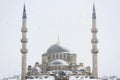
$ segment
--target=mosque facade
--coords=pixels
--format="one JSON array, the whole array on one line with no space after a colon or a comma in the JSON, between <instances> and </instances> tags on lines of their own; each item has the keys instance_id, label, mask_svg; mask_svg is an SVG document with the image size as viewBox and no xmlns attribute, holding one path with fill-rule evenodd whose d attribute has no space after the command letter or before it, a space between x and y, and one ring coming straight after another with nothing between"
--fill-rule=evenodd
<instances>
[{"instance_id":1,"label":"mosque facade","mask_svg":"<svg viewBox=\"0 0 120 80\"><path fill-rule=\"evenodd\" d=\"M83 63L77 64L75 63L77 63L76 60L77 55L75 53L71 53L68 49L64 48L60 43L56 43L56 44L51 45L48 49L46 53L42 54L42 64L38 64L40 63L38 62L37 61L33 67L30 65L29 67L28 65L27 76L37 76L41 74L51 74L49 75L59 74L60 72L64 72L66 74L72 75L72 73L86 76L86 77L90 76L91 72L91 70L90 66L86 66L86 68Z\"/></svg>"},{"instance_id":2,"label":"mosque facade","mask_svg":"<svg viewBox=\"0 0 120 80\"><path fill-rule=\"evenodd\" d=\"M77 64L76 60L77 56L76 53L69 52L71 51L60 44L59 40L54 44L50 46L47 50L47 52L42 54L42 63L36 62L34 66L29 65L27 69L27 67L26 63L27 59L26 60L27 52L28 52L27 49L27 32L26 19L27 19L25 6L24 4L23 17L23 23L21 31L22 33L22 40L21 38L22 47L21 51L22 55L22 68L21 79L24 80L27 78L33 77L31 76L38 77L40 75L47 75L45 74L49 75L56 76L60 74L69 75L67 76L75 75L79 76L80 75L87 77L93 76L94 78L98 78L97 63L97 52L98 54L97 44L98 42L97 37L96 33L97 34L96 21L96 17L95 6L93 5L92 23L92 25L93 23L91 31L92 33L92 38L91 42L92 44L92 48L91 52L93 57L92 56L92 61L93 63L92 68L89 66L84 66L84 64L83 63Z\"/></svg>"}]
</instances>

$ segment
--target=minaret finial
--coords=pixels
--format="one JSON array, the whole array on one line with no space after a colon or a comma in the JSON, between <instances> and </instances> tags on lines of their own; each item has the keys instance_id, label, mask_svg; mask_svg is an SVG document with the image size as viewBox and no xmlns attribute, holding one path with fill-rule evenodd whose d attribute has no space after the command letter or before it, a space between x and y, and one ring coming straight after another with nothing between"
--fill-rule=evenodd
<instances>
[{"instance_id":1,"label":"minaret finial","mask_svg":"<svg viewBox=\"0 0 120 80\"><path fill-rule=\"evenodd\" d=\"M59 35L58 34L57 42L59 45L60 41Z\"/></svg>"}]
</instances>

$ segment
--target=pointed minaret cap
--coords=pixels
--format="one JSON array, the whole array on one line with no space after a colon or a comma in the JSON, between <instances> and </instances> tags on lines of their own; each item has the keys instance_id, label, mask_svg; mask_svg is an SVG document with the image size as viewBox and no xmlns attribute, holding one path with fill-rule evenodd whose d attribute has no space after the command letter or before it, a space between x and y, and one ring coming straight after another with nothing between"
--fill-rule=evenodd
<instances>
[{"instance_id":1,"label":"pointed minaret cap","mask_svg":"<svg viewBox=\"0 0 120 80\"><path fill-rule=\"evenodd\" d=\"M93 3L93 12L95 12L95 5Z\"/></svg>"},{"instance_id":2,"label":"pointed minaret cap","mask_svg":"<svg viewBox=\"0 0 120 80\"><path fill-rule=\"evenodd\" d=\"M96 14L95 9L95 5L93 3L93 10L92 19L96 19Z\"/></svg>"},{"instance_id":3,"label":"pointed minaret cap","mask_svg":"<svg viewBox=\"0 0 120 80\"><path fill-rule=\"evenodd\" d=\"M25 3L24 5L23 14L23 18L26 18L26 12Z\"/></svg>"}]
</instances>

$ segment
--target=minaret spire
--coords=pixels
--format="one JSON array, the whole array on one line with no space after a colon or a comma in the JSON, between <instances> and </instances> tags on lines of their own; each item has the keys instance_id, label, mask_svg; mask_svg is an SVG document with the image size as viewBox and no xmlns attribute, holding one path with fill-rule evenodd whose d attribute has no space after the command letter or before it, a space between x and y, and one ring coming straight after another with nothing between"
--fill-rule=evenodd
<instances>
[{"instance_id":1,"label":"minaret spire","mask_svg":"<svg viewBox=\"0 0 120 80\"><path fill-rule=\"evenodd\" d=\"M98 66L97 61L98 63L97 59L98 61L97 56L98 51L97 46L98 41L97 37L97 33L98 31L96 27L96 18L95 5L93 5L93 9L92 18L92 30L91 28L92 36L92 41L91 39L92 47L92 51L91 49L92 55L92 60L93 58L92 62L94 63L92 63L93 65L92 69L93 68L92 72L93 70L93 76L96 78L98 78Z\"/></svg>"},{"instance_id":2,"label":"minaret spire","mask_svg":"<svg viewBox=\"0 0 120 80\"><path fill-rule=\"evenodd\" d=\"M58 34L57 43L58 45L60 43L60 39Z\"/></svg>"},{"instance_id":3,"label":"minaret spire","mask_svg":"<svg viewBox=\"0 0 120 80\"><path fill-rule=\"evenodd\" d=\"M27 53L28 51L26 46L27 42L27 34L25 33L27 33L26 20L26 14L25 3L24 6L23 12L22 23L22 30L21 28L22 35L21 44L22 42L22 47L21 51L22 55L22 68L21 72L22 70L21 75L21 80L25 80L26 74L26 61Z\"/></svg>"},{"instance_id":4,"label":"minaret spire","mask_svg":"<svg viewBox=\"0 0 120 80\"><path fill-rule=\"evenodd\" d=\"M23 14L23 18L26 18L26 12L25 3L24 5Z\"/></svg>"},{"instance_id":5,"label":"minaret spire","mask_svg":"<svg viewBox=\"0 0 120 80\"><path fill-rule=\"evenodd\" d=\"M96 19L96 15L95 6L93 3L93 10L92 19Z\"/></svg>"}]
</instances>

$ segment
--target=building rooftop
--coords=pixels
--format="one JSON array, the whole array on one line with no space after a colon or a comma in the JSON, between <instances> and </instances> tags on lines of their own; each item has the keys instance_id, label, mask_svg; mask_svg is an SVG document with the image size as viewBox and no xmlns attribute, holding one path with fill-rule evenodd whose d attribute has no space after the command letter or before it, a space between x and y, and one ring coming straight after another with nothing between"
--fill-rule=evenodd
<instances>
[{"instance_id":1,"label":"building rooftop","mask_svg":"<svg viewBox=\"0 0 120 80\"><path fill-rule=\"evenodd\" d=\"M47 53L50 54L58 53L65 52L69 52L69 50L64 47L59 43L57 43L52 45L48 48Z\"/></svg>"}]
</instances>

